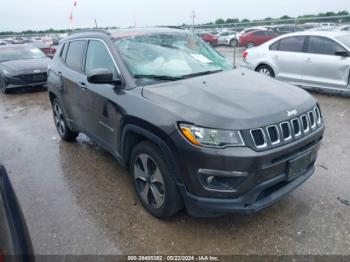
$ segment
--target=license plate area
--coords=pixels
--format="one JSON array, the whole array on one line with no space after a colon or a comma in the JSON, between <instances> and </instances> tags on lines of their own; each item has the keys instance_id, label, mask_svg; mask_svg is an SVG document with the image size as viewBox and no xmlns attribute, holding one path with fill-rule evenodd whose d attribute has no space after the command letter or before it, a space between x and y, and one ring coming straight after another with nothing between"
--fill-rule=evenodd
<instances>
[{"instance_id":1,"label":"license plate area","mask_svg":"<svg viewBox=\"0 0 350 262\"><path fill-rule=\"evenodd\" d=\"M32 79L34 82L45 81L45 75L44 74L40 74L38 75L33 75Z\"/></svg>"},{"instance_id":2,"label":"license plate area","mask_svg":"<svg viewBox=\"0 0 350 262\"><path fill-rule=\"evenodd\" d=\"M310 157L312 154L313 153L308 153L308 154L301 156L289 161L288 164L287 172L288 176L288 181L292 180L298 177L303 174L308 170L310 163Z\"/></svg>"}]
</instances>

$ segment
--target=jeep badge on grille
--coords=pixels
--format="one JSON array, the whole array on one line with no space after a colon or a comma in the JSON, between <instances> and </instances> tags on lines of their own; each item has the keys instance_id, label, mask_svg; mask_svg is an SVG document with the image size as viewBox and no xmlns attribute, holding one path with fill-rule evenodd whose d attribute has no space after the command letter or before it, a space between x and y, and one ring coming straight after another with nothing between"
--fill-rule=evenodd
<instances>
[{"instance_id":1,"label":"jeep badge on grille","mask_svg":"<svg viewBox=\"0 0 350 262\"><path fill-rule=\"evenodd\" d=\"M298 110L290 110L292 111L287 111L287 116L289 117L296 116L298 112L296 111Z\"/></svg>"}]
</instances>

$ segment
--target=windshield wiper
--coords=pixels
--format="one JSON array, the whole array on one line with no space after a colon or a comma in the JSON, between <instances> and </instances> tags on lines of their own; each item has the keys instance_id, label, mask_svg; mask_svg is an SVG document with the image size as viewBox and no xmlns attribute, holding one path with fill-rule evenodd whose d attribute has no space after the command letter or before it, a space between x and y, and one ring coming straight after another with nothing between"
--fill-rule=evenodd
<instances>
[{"instance_id":1,"label":"windshield wiper","mask_svg":"<svg viewBox=\"0 0 350 262\"><path fill-rule=\"evenodd\" d=\"M181 75L180 77L164 75L156 75L140 74L135 74L134 77L137 78L146 78L158 80L163 80L174 81L183 79L183 78Z\"/></svg>"},{"instance_id":2,"label":"windshield wiper","mask_svg":"<svg viewBox=\"0 0 350 262\"><path fill-rule=\"evenodd\" d=\"M183 78L187 78L199 76L203 75L212 74L223 71L224 70L221 69L217 70L213 70L200 72L186 75L180 76Z\"/></svg>"}]
</instances>

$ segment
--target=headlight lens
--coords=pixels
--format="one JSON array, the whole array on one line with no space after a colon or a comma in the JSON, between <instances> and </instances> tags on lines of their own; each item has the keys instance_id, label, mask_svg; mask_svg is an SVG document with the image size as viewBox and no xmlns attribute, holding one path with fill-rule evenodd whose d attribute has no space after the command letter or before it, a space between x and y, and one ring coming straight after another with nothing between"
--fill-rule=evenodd
<instances>
[{"instance_id":1,"label":"headlight lens","mask_svg":"<svg viewBox=\"0 0 350 262\"><path fill-rule=\"evenodd\" d=\"M4 75L7 75L10 76L14 74L9 71L5 69L1 70L3 71Z\"/></svg>"},{"instance_id":2,"label":"headlight lens","mask_svg":"<svg viewBox=\"0 0 350 262\"><path fill-rule=\"evenodd\" d=\"M244 142L241 135L239 131L224 130L204 128L186 124L179 124L180 129L183 135L192 143L196 145L213 147L234 146L244 146Z\"/></svg>"}]
</instances>

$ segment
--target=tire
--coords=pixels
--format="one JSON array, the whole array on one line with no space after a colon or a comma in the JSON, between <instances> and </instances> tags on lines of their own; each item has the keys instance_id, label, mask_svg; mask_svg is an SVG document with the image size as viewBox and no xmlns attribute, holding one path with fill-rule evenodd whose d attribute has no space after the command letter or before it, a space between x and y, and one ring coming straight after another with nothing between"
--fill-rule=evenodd
<instances>
[{"instance_id":1,"label":"tire","mask_svg":"<svg viewBox=\"0 0 350 262\"><path fill-rule=\"evenodd\" d=\"M60 104L57 99L58 98L54 98L52 102L53 111L53 115L55 126L59 135L63 140L67 141L71 141L75 140L79 133L72 130L68 127L62 108Z\"/></svg>"},{"instance_id":2,"label":"tire","mask_svg":"<svg viewBox=\"0 0 350 262\"><path fill-rule=\"evenodd\" d=\"M166 218L174 215L183 207L182 200L178 191L174 177L165 157L159 148L151 142L144 141L136 145L131 154L129 171L133 179L134 187L137 195L144 208L155 217L160 218Z\"/></svg>"},{"instance_id":3,"label":"tire","mask_svg":"<svg viewBox=\"0 0 350 262\"><path fill-rule=\"evenodd\" d=\"M255 43L253 42L249 42L246 47L248 48L252 48L255 47Z\"/></svg>"},{"instance_id":4,"label":"tire","mask_svg":"<svg viewBox=\"0 0 350 262\"><path fill-rule=\"evenodd\" d=\"M232 39L230 42L230 46L233 47L237 47L238 41L236 39Z\"/></svg>"},{"instance_id":5,"label":"tire","mask_svg":"<svg viewBox=\"0 0 350 262\"><path fill-rule=\"evenodd\" d=\"M256 70L256 72L263 74L267 76L272 77L274 78L275 76L273 69L270 66L266 65L263 65L259 66Z\"/></svg>"}]
</instances>

